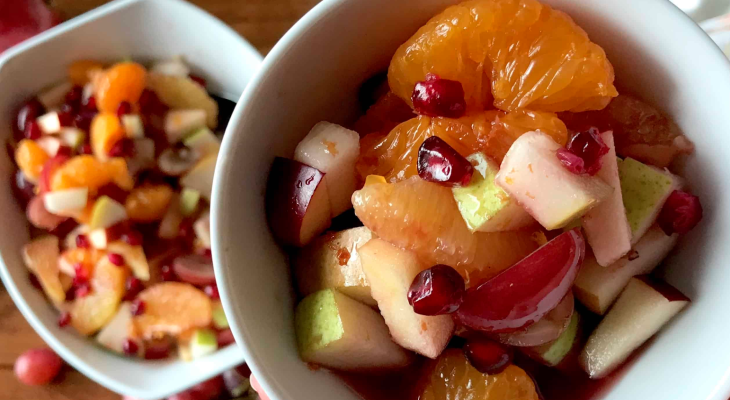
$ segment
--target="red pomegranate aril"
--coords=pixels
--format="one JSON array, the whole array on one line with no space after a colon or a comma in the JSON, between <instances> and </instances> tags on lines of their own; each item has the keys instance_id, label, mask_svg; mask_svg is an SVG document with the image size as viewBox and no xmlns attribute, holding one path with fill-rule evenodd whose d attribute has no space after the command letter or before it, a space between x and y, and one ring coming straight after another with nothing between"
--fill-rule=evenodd
<instances>
[{"instance_id":1,"label":"red pomegranate aril","mask_svg":"<svg viewBox=\"0 0 730 400\"><path fill-rule=\"evenodd\" d=\"M37 98L33 97L24 103L20 108L17 114L15 127L17 133L22 133L26 132L27 125L31 122L35 121L41 115L45 114L46 110L42 103Z\"/></svg>"},{"instance_id":2,"label":"red pomegranate aril","mask_svg":"<svg viewBox=\"0 0 730 400\"><path fill-rule=\"evenodd\" d=\"M135 150L134 143L132 139L128 138L123 138L115 143L109 151L108 154L111 157L125 157L130 158L134 156Z\"/></svg>"},{"instance_id":3,"label":"red pomegranate aril","mask_svg":"<svg viewBox=\"0 0 730 400\"><path fill-rule=\"evenodd\" d=\"M110 253L109 255L108 253L108 258L111 263L117 266L123 266L125 262L123 257L121 254L115 253Z\"/></svg>"},{"instance_id":4,"label":"red pomegranate aril","mask_svg":"<svg viewBox=\"0 0 730 400\"><path fill-rule=\"evenodd\" d=\"M50 349L45 348L43 349L33 349L25 352L16 359L14 366L14 372L19 381L27 385L43 385L51 382L58 374L62 366L62 359Z\"/></svg>"},{"instance_id":5,"label":"red pomegranate aril","mask_svg":"<svg viewBox=\"0 0 730 400\"><path fill-rule=\"evenodd\" d=\"M458 118L464 115L466 108L465 96L461 83L453 80L442 79L437 75L428 73L425 81L417 82L414 88L411 99L415 110L418 114L435 117L439 117Z\"/></svg>"},{"instance_id":6,"label":"red pomegranate aril","mask_svg":"<svg viewBox=\"0 0 730 400\"><path fill-rule=\"evenodd\" d=\"M473 367L485 374L497 374L503 371L512 361L513 357L513 353L512 349L488 339L479 337L473 337L468 340L463 349L465 355Z\"/></svg>"},{"instance_id":7,"label":"red pomegranate aril","mask_svg":"<svg viewBox=\"0 0 730 400\"><path fill-rule=\"evenodd\" d=\"M199 76L191 74L190 76L189 74L189 78L204 87L206 87L207 83L205 79Z\"/></svg>"},{"instance_id":8,"label":"red pomegranate aril","mask_svg":"<svg viewBox=\"0 0 730 400\"><path fill-rule=\"evenodd\" d=\"M136 231L131 230L121 235L122 242L123 241L132 246L138 246L142 245L143 241L143 239L142 234L137 231Z\"/></svg>"},{"instance_id":9,"label":"red pomegranate aril","mask_svg":"<svg viewBox=\"0 0 730 400\"><path fill-rule=\"evenodd\" d=\"M564 167L573 173L578 175L586 173L585 167L585 163L583 159L564 148L560 148L556 153L557 157Z\"/></svg>"},{"instance_id":10,"label":"red pomegranate aril","mask_svg":"<svg viewBox=\"0 0 730 400\"><path fill-rule=\"evenodd\" d=\"M26 128L24 134L25 138L33 140L36 140L40 138L43 134L39 124L34 120L27 123Z\"/></svg>"},{"instance_id":11,"label":"red pomegranate aril","mask_svg":"<svg viewBox=\"0 0 730 400\"><path fill-rule=\"evenodd\" d=\"M130 304L130 311L133 316L138 316L144 314L146 306L145 302L141 300L137 299L133 300Z\"/></svg>"},{"instance_id":12,"label":"red pomegranate aril","mask_svg":"<svg viewBox=\"0 0 730 400\"><path fill-rule=\"evenodd\" d=\"M76 240L75 240L77 248L82 248L87 249L85 248L90 248L90 243L88 237L84 234L80 234L76 236Z\"/></svg>"},{"instance_id":13,"label":"red pomegranate aril","mask_svg":"<svg viewBox=\"0 0 730 400\"><path fill-rule=\"evenodd\" d=\"M96 113L98 110L95 97L91 95L86 101L84 105L85 110Z\"/></svg>"},{"instance_id":14,"label":"red pomegranate aril","mask_svg":"<svg viewBox=\"0 0 730 400\"><path fill-rule=\"evenodd\" d=\"M426 181L438 183L442 185L451 187L468 185L471 179L473 172L473 165L443 140L435 135L426 139L419 148L417 166L417 170L420 177Z\"/></svg>"},{"instance_id":15,"label":"red pomegranate aril","mask_svg":"<svg viewBox=\"0 0 730 400\"><path fill-rule=\"evenodd\" d=\"M216 285L208 285L204 287L204 293L210 298L214 300L220 299L220 295L218 289Z\"/></svg>"},{"instance_id":16,"label":"red pomegranate aril","mask_svg":"<svg viewBox=\"0 0 730 400\"><path fill-rule=\"evenodd\" d=\"M130 114L132 111L132 107L130 103L125 101L121 103L120 103L117 109L117 115L118 117L122 117L124 115Z\"/></svg>"},{"instance_id":17,"label":"red pomegranate aril","mask_svg":"<svg viewBox=\"0 0 730 400\"><path fill-rule=\"evenodd\" d=\"M160 269L161 275L161 279L164 281L176 281L179 279L178 278L172 267L169 265L163 265Z\"/></svg>"},{"instance_id":18,"label":"red pomegranate aril","mask_svg":"<svg viewBox=\"0 0 730 400\"><path fill-rule=\"evenodd\" d=\"M465 290L465 283L463 277L453 268L449 266L439 264L421 272L415 277L408 291L408 301L416 313L423 315L437 315L453 313L458 309L462 301Z\"/></svg>"},{"instance_id":19,"label":"red pomegranate aril","mask_svg":"<svg viewBox=\"0 0 730 400\"><path fill-rule=\"evenodd\" d=\"M75 274L74 279L74 283L79 283L88 281L89 277L87 272L82 263L76 263L74 266L74 270Z\"/></svg>"},{"instance_id":20,"label":"red pomegranate aril","mask_svg":"<svg viewBox=\"0 0 730 400\"><path fill-rule=\"evenodd\" d=\"M87 144L83 144L79 149L79 154L86 155L91 155L92 153L92 149L90 144L86 143Z\"/></svg>"},{"instance_id":21,"label":"red pomegranate aril","mask_svg":"<svg viewBox=\"0 0 730 400\"><path fill-rule=\"evenodd\" d=\"M60 314L58 321L58 326L62 328L69 325L71 321L71 316L70 312L66 311L65 311Z\"/></svg>"},{"instance_id":22,"label":"red pomegranate aril","mask_svg":"<svg viewBox=\"0 0 730 400\"><path fill-rule=\"evenodd\" d=\"M583 162L583 173L593 176L601 169L602 163L602 157L608 152L609 148L603 141L597 128L593 127L585 131L578 132L572 136L566 146L567 151L574 155L579 157ZM562 157L566 157L565 153L558 152L558 157L565 166L574 173L574 169L578 169L577 166L569 167ZM570 164L576 164L575 158L569 161Z\"/></svg>"},{"instance_id":23,"label":"red pomegranate aril","mask_svg":"<svg viewBox=\"0 0 730 400\"><path fill-rule=\"evenodd\" d=\"M668 235L676 233L681 234L685 234L695 227L701 220L703 216L703 210L699 199L700 198L685 191L675 190L670 194L662 208L657 221L662 230Z\"/></svg>"},{"instance_id":24,"label":"red pomegranate aril","mask_svg":"<svg viewBox=\"0 0 730 400\"><path fill-rule=\"evenodd\" d=\"M130 356L137 355L139 351L139 345L132 339L128 338L124 340L122 345L122 349L125 354Z\"/></svg>"},{"instance_id":25,"label":"red pomegranate aril","mask_svg":"<svg viewBox=\"0 0 730 400\"><path fill-rule=\"evenodd\" d=\"M79 282L78 284L73 287L75 287L74 294L75 298L82 298L90 294L91 290L90 286L88 282Z\"/></svg>"},{"instance_id":26,"label":"red pomegranate aril","mask_svg":"<svg viewBox=\"0 0 730 400\"><path fill-rule=\"evenodd\" d=\"M145 288L143 282L139 279L133 276L129 276L125 282L125 292L124 301L131 301Z\"/></svg>"},{"instance_id":27,"label":"red pomegranate aril","mask_svg":"<svg viewBox=\"0 0 730 400\"><path fill-rule=\"evenodd\" d=\"M75 111L71 109L69 105L64 105L58 113L58 118L62 127L70 127L74 125L75 115Z\"/></svg>"}]
</instances>

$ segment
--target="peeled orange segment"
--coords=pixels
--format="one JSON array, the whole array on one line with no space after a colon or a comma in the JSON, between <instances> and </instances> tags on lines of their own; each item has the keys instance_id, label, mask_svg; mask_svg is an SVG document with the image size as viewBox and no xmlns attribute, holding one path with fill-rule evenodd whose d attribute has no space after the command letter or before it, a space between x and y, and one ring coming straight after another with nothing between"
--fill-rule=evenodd
<instances>
[{"instance_id":1,"label":"peeled orange segment","mask_svg":"<svg viewBox=\"0 0 730 400\"><path fill-rule=\"evenodd\" d=\"M399 124L416 116L410 106L394 93L389 91L378 99L373 105L369 107L366 113L355 122L352 129L363 135L374 132L389 132Z\"/></svg>"},{"instance_id":2,"label":"peeled orange segment","mask_svg":"<svg viewBox=\"0 0 730 400\"><path fill-rule=\"evenodd\" d=\"M35 141L28 139L24 139L19 143L15 153L15 161L18 166L27 180L34 183L37 183L40 177L44 164L51 158Z\"/></svg>"},{"instance_id":3,"label":"peeled orange segment","mask_svg":"<svg viewBox=\"0 0 730 400\"><path fill-rule=\"evenodd\" d=\"M59 239L55 236L44 236L30 242L23 247L23 260L29 270L37 277L40 282L44 292L55 305L59 305L65 301L65 291L59 276L58 260L59 252Z\"/></svg>"},{"instance_id":4,"label":"peeled orange segment","mask_svg":"<svg viewBox=\"0 0 730 400\"><path fill-rule=\"evenodd\" d=\"M105 162L101 161L90 155L81 155L72 158L55 171L51 179L51 190L55 191L74 188L86 187L92 192L109 183L113 183L125 190L131 190L134 185L132 178L129 174L125 160L120 158L115 158Z\"/></svg>"},{"instance_id":5,"label":"peeled orange segment","mask_svg":"<svg viewBox=\"0 0 730 400\"><path fill-rule=\"evenodd\" d=\"M450 189L433 183L426 182L417 177L413 177L407 180L393 184L385 183L371 183L353 194L352 200L356 216L377 236L401 248L414 251L427 265L446 264L455 268L472 283L477 283L481 279L490 277L518 261L536 249L540 244L540 238L532 231L519 231L471 234L461 216Z\"/></svg>"},{"instance_id":6,"label":"peeled orange segment","mask_svg":"<svg viewBox=\"0 0 730 400\"><path fill-rule=\"evenodd\" d=\"M89 295L75 299L71 307L71 325L80 333L84 335L91 335L107 324L114 316L125 292L125 282L129 270L112 264L107 257L102 257L95 267L90 281L91 291Z\"/></svg>"},{"instance_id":7,"label":"peeled orange segment","mask_svg":"<svg viewBox=\"0 0 730 400\"><path fill-rule=\"evenodd\" d=\"M116 113L108 112L103 112L96 115L92 121L90 128L90 137L91 145L94 155L101 160L105 160L109 159L109 152L119 141L125 138L126 134Z\"/></svg>"},{"instance_id":8,"label":"peeled orange segment","mask_svg":"<svg viewBox=\"0 0 730 400\"><path fill-rule=\"evenodd\" d=\"M128 215L131 220L138 222L154 222L162 219L173 197L173 191L171 187L167 185L148 185L135 188L130 193L126 200L125 207Z\"/></svg>"},{"instance_id":9,"label":"peeled orange segment","mask_svg":"<svg viewBox=\"0 0 730 400\"><path fill-rule=\"evenodd\" d=\"M141 336L148 339L167 334L178 335L185 331L210 325L212 318L212 304L208 296L200 290L189 284L176 282L165 282L150 287L139 293L137 298L145 303L145 313L134 317L135 327Z\"/></svg>"},{"instance_id":10,"label":"peeled orange segment","mask_svg":"<svg viewBox=\"0 0 730 400\"><path fill-rule=\"evenodd\" d=\"M147 73L144 67L136 63L130 62L123 62L114 65L105 71L95 79L95 93L96 103L100 111L115 113L122 102L127 102L131 104L137 103L145 87Z\"/></svg>"},{"instance_id":11,"label":"peeled orange segment","mask_svg":"<svg viewBox=\"0 0 730 400\"><path fill-rule=\"evenodd\" d=\"M428 383L419 398L421 400L470 400L474 399L485 400L540 400L533 380L526 372L517 366L511 365L500 373L491 375L483 374L470 365L461 349L448 349L442 353L430 375Z\"/></svg>"},{"instance_id":12,"label":"peeled orange segment","mask_svg":"<svg viewBox=\"0 0 730 400\"><path fill-rule=\"evenodd\" d=\"M602 48L590 41L586 33L565 14L535 0L472 0L448 8L433 18L397 50L390 64L388 75L391 90L410 104L410 98L416 82L424 80L429 72L444 78L461 82L466 98L468 110L479 110L491 108L492 104L502 110L511 111L522 108L545 111L579 111L601 109L618 93L613 85L614 71Z\"/></svg>"},{"instance_id":13,"label":"peeled orange segment","mask_svg":"<svg viewBox=\"0 0 730 400\"><path fill-rule=\"evenodd\" d=\"M565 125L554 113L526 110L518 110L510 113L498 112L494 120L483 151L488 155L500 163L511 146L518 137L527 132L538 130L551 136L555 141L561 145L566 145L568 138L568 132Z\"/></svg>"},{"instance_id":14,"label":"peeled orange segment","mask_svg":"<svg viewBox=\"0 0 730 400\"><path fill-rule=\"evenodd\" d=\"M91 248L74 248L63 251L60 256L58 264L62 271L63 272L70 276L75 276L75 267L80 264L87 276L91 277L95 267L98 263L106 254L104 251Z\"/></svg>"},{"instance_id":15,"label":"peeled orange segment","mask_svg":"<svg viewBox=\"0 0 730 400\"><path fill-rule=\"evenodd\" d=\"M216 129L218 118L218 104L208 94L204 87L187 77L183 77L156 73L150 73L147 82L148 87L153 90L166 105L173 109L205 109L207 124L210 129Z\"/></svg>"}]
</instances>

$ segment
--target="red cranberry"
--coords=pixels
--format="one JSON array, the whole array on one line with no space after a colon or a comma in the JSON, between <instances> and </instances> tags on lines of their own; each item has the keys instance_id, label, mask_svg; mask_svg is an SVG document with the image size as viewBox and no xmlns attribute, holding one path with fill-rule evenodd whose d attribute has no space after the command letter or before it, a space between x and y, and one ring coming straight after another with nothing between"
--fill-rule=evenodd
<instances>
[{"instance_id":1,"label":"red cranberry","mask_svg":"<svg viewBox=\"0 0 730 400\"><path fill-rule=\"evenodd\" d=\"M138 316L143 314L145 311L146 305L144 301L138 299L131 301L130 308L131 314L134 316Z\"/></svg>"},{"instance_id":2,"label":"red cranberry","mask_svg":"<svg viewBox=\"0 0 730 400\"><path fill-rule=\"evenodd\" d=\"M673 233L684 234L688 232L692 229L699 223L703 216L703 210L699 198L687 192L676 190L670 194L661 211L657 221L662 230L668 235L672 235Z\"/></svg>"},{"instance_id":3,"label":"red cranberry","mask_svg":"<svg viewBox=\"0 0 730 400\"><path fill-rule=\"evenodd\" d=\"M35 121L41 115L45 114L46 110L42 103L37 98L33 97L23 104L18 111L16 118L16 123L15 127L18 133L22 133L26 131L26 128L29 122Z\"/></svg>"},{"instance_id":4,"label":"red cranberry","mask_svg":"<svg viewBox=\"0 0 730 400\"><path fill-rule=\"evenodd\" d=\"M121 188L117 185L113 183L110 183L105 185L98 189L97 194L99 196L106 196L122 204L126 202L129 192ZM122 228L126 230L127 226L119 226L114 228ZM118 235L120 237L128 231L123 232L119 232Z\"/></svg>"},{"instance_id":5,"label":"red cranberry","mask_svg":"<svg viewBox=\"0 0 730 400\"><path fill-rule=\"evenodd\" d=\"M42 135L43 133L41 129L39 124L35 121L30 121L30 122L26 124L26 129L24 133L25 138L33 140L39 139Z\"/></svg>"},{"instance_id":6,"label":"red cranberry","mask_svg":"<svg viewBox=\"0 0 730 400\"><path fill-rule=\"evenodd\" d=\"M560 148L556 153L556 156L566 169L575 174L581 174L585 173L585 163L583 159L564 148Z\"/></svg>"},{"instance_id":7,"label":"red cranberry","mask_svg":"<svg viewBox=\"0 0 730 400\"><path fill-rule=\"evenodd\" d=\"M81 282L75 285L74 284L75 289L74 292L75 298L81 298L86 296L90 294L91 289L89 283L87 282Z\"/></svg>"},{"instance_id":8,"label":"red cranberry","mask_svg":"<svg viewBox=\"0 0 730 400\"><path fill-rule=\"evenodd\" d=\"M177 277L172 267L171 266L166 264L161 267L161 279L164 281L177 281Z\"/></svg>"},{"instance_id":9,"label":"red cranberry","mask_svg":"<svg viewBox=\"0 0 730 400\"><path fill-rule=\"evenodd\" d=\"M137 231L135 231L131 230L121 235L121 240L132 246L138 246L142 245L143 239L142 235Z\"/></svg>"},{"instance_id":10,"label":"red cranberry","mask_svg":"<svg viewBox=\"0 0 730 400\"><path fill-rule=\"evenodd\" d=\"M93 96L92 96L87 99L85 104L84 105L85 110L95 113L99 111L98 110L95 97Z\"/></svg>"},{"instance_id":11,"label":"red cranberry","mask_svg":"<svg viewBox=\"0 0 730 400\"><path fill-rule=\"evenodd\" d=\"M109 151L108 155L112 157L133 157L135 152L134 143L132 139L128 138L123 138L115 143Z\"/></svg>"},{"instance_id":12,"label":"red cranberry","mask_svg":"<svg viewBox=\"0 0 730 400\"><path fill-rule=\"evenodd\" d=\"M465 292L465 283L463 278L456 270L451 267L446 265L439 264L419 273L414 279L408 291L408 301L416 313L423 315L436 315L452 313L457 310L461 303Z\"/></svg>"},{"instance_id":13,"label":"red cranberry","mask_svg":"<svg viewBox=\"0 0 730 400\"><path fill-rule=\"evenodd\" d=\"M79 149L79 154L90 155L92 154L92 149L90 144L86 143L87 144L83 144Z\"/></svg>"},{"instance_id":14,"label":"red cranberry","mask_svg":"<svg viewBox=\"0 0 730 400\"><path fill-rule=\"evenodd\" d=\"M419 148L418 157L417 168L419 176L426 181L439 183L445 186L465 186L470 182L473 172L473 165L443 140L435 135L426 139Z\"/></svg>"},{"instance_id":15,"label":"red cranberry","mask_svg":"<svg viewBox=\"0 0 730 400\"><path fill-rule=\"evenodd\" d=\"M121 103L120 103L117 109L117 116L120 117L132 113L132 107L130 103L125 101Z\"/></svg>"},{"instance_id":16,"label":"red cranberry","mask_svg":"<svg viewBox=\"0 0 730 400\"><path fill-rule=\"evenodd\" d=\"M210 298L216 300L216 299L220 299L220 295L218 289L216 285L208 285L204 287L204 293Z\"/></svg>"},{"instance_id":17,"label":"red cranberry","mask_svg":"<svg viewBox=\"0 0 730 400\"><path fill-rule=\"evenodd\" d=\"M463 88L460 82L452 80L442 79L437 75L428 73L425 81L417 82L411 97L415 111L420 114L435 117L458 118L465 114L466 106L465 97Z\"/></svg>"},{"instance_id":18,"label":"red cranberry","mask_svg":"<svg viewBox=\"0 0 730 400\"><path fill-rule=\"evenodd\" d=\"M131 355L130 356L138 354L139 349L139 345L132 339L128 338L126 339L125 339L122 345L123 352L127 355Z\"/></svg>"},{"instance_id":19,"label":"red cranberry","mask_svg":"<svg viewBox=\"0 0 730 400\"><path fill-rule=\"evenodd\" d=\"M513 356L512 350L486 338L475 337L468 340L463 349L465 354L471 365L484 374L496 374L501 372L511 363Z\"/></svg>"},{"instance_id":20,"label":"red cranberry","mask_svg":"<svg viewBox=\"0 0 730 400\"><path fill-rule=\"evenodd\" d=\"M89 131L92 122L97 113L98 112L94 111L83 110L74 116L74 124L76 127L85 131Z\"/></svg>"},{"instance_id":21,"label":"red cranberry","mask_svg":"<svg viewBox=\"0 0 730 400\"><path fill-rule=\"evenodd\" d=\"M199 76L191 74L189 77L189 78L197 83L205 88L207 83L205 79Z\"/></svg>"},{"instance_id":22,"label":"red cranberry","mask_svg":"<svg viewBox=\"0 0 730 400\"><path fill-rule=\"evenodd\" d=\"M594 175L601 169L602 163L602 157L608 152L609 148L603 141L597 128L592 127L586 131L579 132L573 135L566 146L567 151L579 157L583 161L584 165L581 172L574 172L579 170L577 162L574 158L568 160L564 152L558 152L557 156L560 160L571 172L578 173L585 173L589 175Z\"/></svg>"},{"instance_id":23,"label":"red cranberry","mask_svg":"<svg viewBox=\"0 0 730 400\"><path fill-rule=\"evenodd\" d=\"M120 267L124 265L125 264L123 256L117 253L109 253L108 256L109 261L113 264Z\"/></svg>"},{"instance_id":24,"label":"red cranberry","mask_svg":"<svg viewBox=\"0 0 730 400\"><path fill-rule=\"evenodd\" d=\"M70 324L71 320L71 313L66 311L61 313L58 320L58 326L62 328Z\"/></svg>"},{"instance_id":25,"label":"red cranberry","mask_svg":"<svg viewBox=\"0 0 730 400\"><path fill-rule=\"evenodd\" d=\"M79 234L76 238L76 245L78 248L82 248L87 249L85 248L90 248L90 243L87 236L83 234Z\"/></svg>"}]
</instances>

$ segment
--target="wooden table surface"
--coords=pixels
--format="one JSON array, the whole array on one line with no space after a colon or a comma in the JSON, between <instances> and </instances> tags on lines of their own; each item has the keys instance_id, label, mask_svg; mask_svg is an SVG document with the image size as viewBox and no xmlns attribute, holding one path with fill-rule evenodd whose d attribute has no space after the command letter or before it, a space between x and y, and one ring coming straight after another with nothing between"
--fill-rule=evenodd
<instances>
[{"instance_id":1,"label":"wooden table surface","mask_svg":"<svg viewBox=\"0 0 730 400\"><path fill-rule=\"evenodd\" d=\"M15 379L13 368L14 361L21 353L30 348L45 347L44 343L28 324L17 309L4 288L0 285L0 400L119 400L120 396L105 389L67 366L55 384L46 386L36 387L25 386ZM228 24L240 33L265 55L282 35L305 13L320 0L190 0L195 4L208 11ZM58 10L66 17L72 17L107 1L101 0L50 0L51 5Z\"/></svg>"}]
</instances>

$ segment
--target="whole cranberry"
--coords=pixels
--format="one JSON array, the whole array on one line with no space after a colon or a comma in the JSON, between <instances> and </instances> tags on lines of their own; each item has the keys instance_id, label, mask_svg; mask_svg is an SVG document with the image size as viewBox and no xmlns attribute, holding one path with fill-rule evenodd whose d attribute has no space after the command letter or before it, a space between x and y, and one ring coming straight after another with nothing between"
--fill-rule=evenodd
<instances>
[{"instance_id":1,"label":"whole cranberry","mask_svg":"<svg viewBox=\"0 0 730 400\"><path fill-rule=\"evenodd\" d=\"M418 114L435 117L439 117L458 118L464 115L466 108L465 96L461 83L453 80L442 79L437 75L429 73L424 81L417 82L414 88L411 98L414 108Z\"/></svg>"},{"instance_id":2,"label":"whole cranberry","mask_svg":"<svg viewBox=\"0 0 730 400\"><path fill-rule=\"evenodd\" d=\"M501 372L511 363L513 356L512 350L498 343L483 337L474 337L469 339L463 348L463 350L467 358L474 367L481 372L487 374L496 374Z\"/></svg>"},{"instance_id":3,"label":"whole cranberry","mask_svg":"<svg viewBox=\"0 0 730 400\"><path fill-rule=\"evenodd\" d=\"M461 303L465 292L465 283L463 278L456 270L451 267L446 265L439 264L419 273L414 279L410 287L407 295L409 303L413 308L416 313L423 315L438 315L452 313L457 310Z\"/></svg>"}]
</instances>

